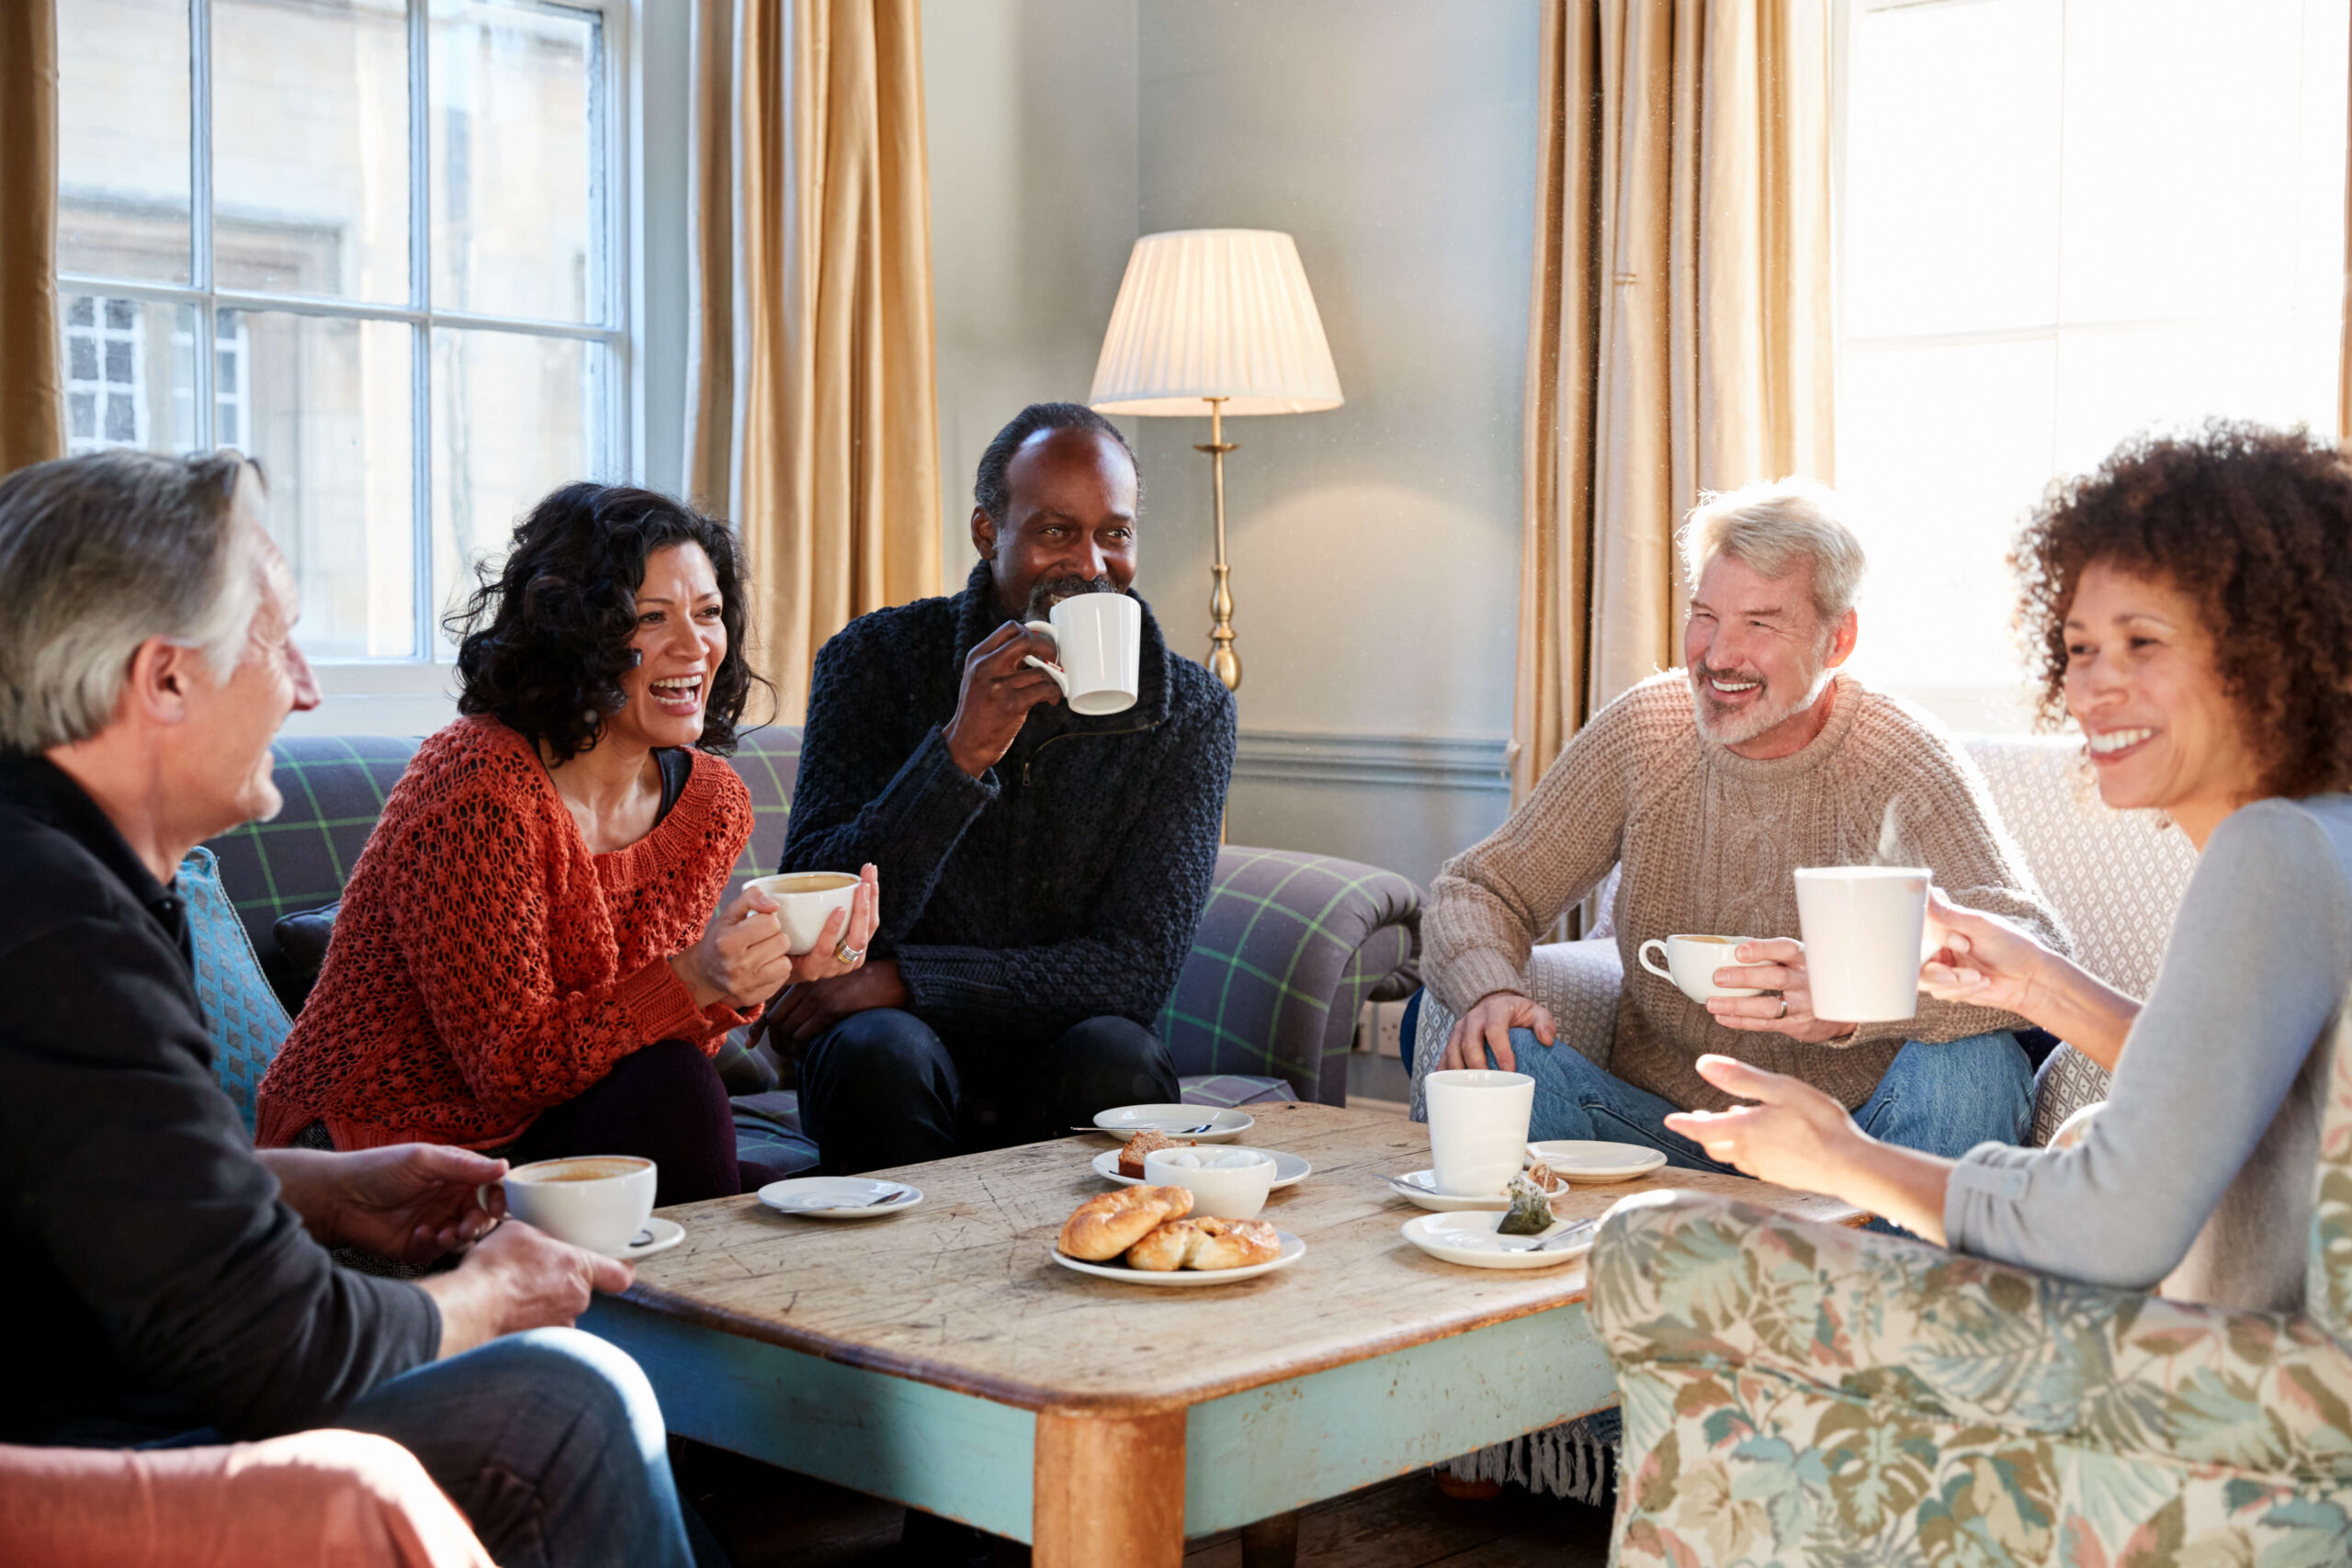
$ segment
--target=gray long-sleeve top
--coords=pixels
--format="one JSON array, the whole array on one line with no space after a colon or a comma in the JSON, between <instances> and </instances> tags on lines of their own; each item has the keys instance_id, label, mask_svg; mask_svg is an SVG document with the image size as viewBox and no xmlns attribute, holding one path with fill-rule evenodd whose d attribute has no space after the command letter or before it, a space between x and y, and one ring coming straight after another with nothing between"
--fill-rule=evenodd
<instances>
[{"instance_id":1,"label":"gray long-sleeve top","mask_svg":"<svg viewBox=\"0 0 2352 1568\"><path fill-rule=\"evenodd\" d=\"M2080 1144L2064 1151L1979 1145L1953 1170L1943 1213L1952 1249L2097 1284L2146 1290L2163 1282L2167 1297L2256 1310L2301 1310L2325 1062L2318 1046L2334 1024L2352 973L2352 796L2328 795L2300 801L2264 799L2234 812L2213 832L2178 909L2155 986L2128 1033L2109 1100Z\"/></svg>"}]
</instances>

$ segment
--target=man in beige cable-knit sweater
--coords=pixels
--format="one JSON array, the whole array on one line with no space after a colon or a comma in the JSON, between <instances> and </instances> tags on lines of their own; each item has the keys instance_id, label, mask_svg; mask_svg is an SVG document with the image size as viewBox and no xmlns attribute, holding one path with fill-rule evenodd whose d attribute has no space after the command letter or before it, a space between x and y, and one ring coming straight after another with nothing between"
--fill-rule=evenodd
<instances>
[{"instance_id":1,"label":"man in beige cable-knit sweater","mask_svg":"<svg viewBox=\"0 0 2352 1568\"><path fill-rule=\"evenodd\" d=\"M1815 1085L1844 1101L1868 1134L1892 1143L1955 1157L1983 1141L2020 1142L2030 1121L2032 1071L2009 1015L1922 998L1915 1019L1860 1026L1813 1014L1791 874L1797 867L1871 863L1887 836L1956 903L2006 916L2053 944L2064 935L1996 814L1980 774L1933 721L1839 671L1855 647L1863 553L1825 487L1787 479L1709 498L1687 520L1680 539L1691 592L1684 670L1641 682L1592 718L1552 764L1531 799L1497 832L1442 868L1424 920L1427 986L1457 1018L1440 1066L1513 1066L1537 1078L1532 1137L1631 1141L1663 1150L1676 1166L1730 1171L1661 1123L1670 1111L1735 1104L1697 1075L1692 1063L1704 1053L1726 1054ZM1532 941L1623 863L1612 912L1624 974L1608 1071L1555 1043L1554 1019L1526 993ZM1716 983L1765 988L1767 995L1696 1002L1634 962L1640 942L1676 932L1748 935Z\"/></svg>"}]
</instances>

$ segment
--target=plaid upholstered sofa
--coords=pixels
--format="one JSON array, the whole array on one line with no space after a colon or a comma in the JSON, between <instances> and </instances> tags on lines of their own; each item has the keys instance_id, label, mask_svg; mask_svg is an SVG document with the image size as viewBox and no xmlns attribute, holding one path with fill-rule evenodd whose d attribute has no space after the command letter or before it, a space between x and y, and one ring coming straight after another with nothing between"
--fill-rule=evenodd
<instances>
[{"instance_id":1,"label":"plaid upholstered sofa","mask_svg":"<svg viewBox=\"0 0 2352 1568\"><path fill-rule=\"evenodd\" d=\"M1420 891L1405 877L1360 863L1295 852L1225 847L1190 957L1158 1024L1183 1078L1188 1100L1221 1104L1293 1098L1334 1104L1345 1102L1346 1060L1363 1002L1406 996L1415 985ZM211 841L221 878L264 970L291 1011L299 1007L307 977L279 942L278 921L335 902L390 792L416 746L412 739L370 737L279 738L273 750L286 807L273 822L248 825ZM784 840L799 755L799 731L777 726L748 733L731 761L752 792L758 823L734 883L771 869ZM811 1162L788 1089L738 1100L738 1133L746 1144L763 1144L758 1157L788 1167Z\"/></svg>"}]
</instances>

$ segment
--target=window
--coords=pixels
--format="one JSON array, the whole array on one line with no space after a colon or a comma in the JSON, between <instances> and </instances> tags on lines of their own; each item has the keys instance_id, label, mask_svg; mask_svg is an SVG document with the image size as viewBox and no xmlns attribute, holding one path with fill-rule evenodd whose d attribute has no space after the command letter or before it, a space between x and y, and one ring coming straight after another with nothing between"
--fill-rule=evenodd
<instances>
[{"instance_id":1,"label":"window","mask_svg":"<svg viewBox=\"0 0 2352 1568\"><path fill-rule=\"evenodd\" d=\"M1858 671L1971 727L2022 721L2021 667L2008 627L2014 595L2003 557L2017 528L2052 479L2086 472L2128 434L2187 429L2217 415L2335 431L2345 254L2347 6L2342 0L1850 0L1842 20L1838 476L1872 555Z\"/></svg>"},{"instance_id":2,"label":"window","mask_svg":"<svg viewBox=\"0 0 2352 1568\"><path fill-rule=\"evenodd\" d=\"M498 552L517 514L556 483L628 469L626 283L616 28L627 6L605 0L70 0L61 6L60 242L71 449L129 446L178 452L233 445L260 459L269 478L269 523L301 586L304 644L316 659L427 661L448 651L437 621L466 588L475 558Z\"/></svg>"}]
</instances>

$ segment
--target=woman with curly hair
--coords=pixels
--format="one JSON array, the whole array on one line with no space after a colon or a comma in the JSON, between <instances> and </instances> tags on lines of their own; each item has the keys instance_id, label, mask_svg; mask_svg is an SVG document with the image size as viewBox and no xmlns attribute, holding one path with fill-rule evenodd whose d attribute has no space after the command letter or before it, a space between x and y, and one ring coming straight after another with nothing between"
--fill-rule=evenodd
<instances>
[{"instance_id":1,"label":"woman with curly hair","mask_svg":"<svg viewBox=\"0 0 2352 1568\"><path fill-rule=\"evenodd\" d=\"M2012 558L2023 581L2022 624L2036 652L2045 718L2075 721L2107 806L2163 810L2200 854L2145 1002L2120 994L2005 921L1933 899L1922 990L2024 1015L2114 1072L2111 1096L2074 1145L2035 1150L1984 1144L1956 1162L1881 1144L1860 1133L1841 1105L1801 1083L1717 1056L1698 1063L1711 1083L1758 1104L1668 1119L1715 1156L1771 1182L1838 1195L1952 1249L2087 1282L2234 1308L2295 1312L2302 1307L2326 1037L2352 975L2352 468L2336 449L2301 434L2216 423L2198 438L2137 440L2053 496L2026 530Z\"/></svg>"},{"instance_id":2,"label":"woman with curly hair","mask_svg":"<svg viewBox=\"0 0 2352 1568\"><path fill-rule=\"evenodd\" d=\"M424 741L402 775L349 879L321 979L259 1089L257 1140L267 1145L327 1139L345 1151L415 1140L454 1144L521 1162L573 1154L632 1154L656 1160L662 1204L750 1190L778 1173L736 1159L730 1106L709 1056L783 985L843 974L862 962L879 904L870 865L850 914L834 916L810 953L791 957L767 895L752 889L712 914L754 823L747 789L727 762L751 688L736 543L726 525L644 490L576 482L546 497L517 527L502 570L490 570L461 617L459 719Z\"/></svg>"}]
</instances>

